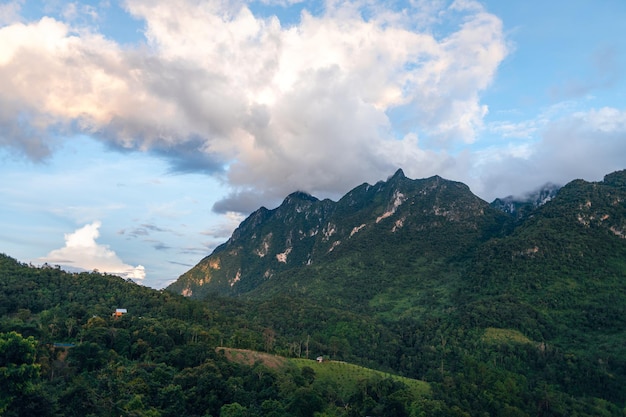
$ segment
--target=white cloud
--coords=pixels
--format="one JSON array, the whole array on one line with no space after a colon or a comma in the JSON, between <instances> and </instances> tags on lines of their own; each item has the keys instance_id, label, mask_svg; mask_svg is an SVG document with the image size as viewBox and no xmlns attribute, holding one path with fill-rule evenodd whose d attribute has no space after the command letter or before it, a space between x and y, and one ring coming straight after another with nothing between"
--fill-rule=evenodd
<instances>
[{"instance_id":1,"label":"white cloud","mask_svg":"<svg viewBox=\"0 0 626 417\"><path fill-rule=\"evenodd\" d=\"M476 171L476 176L468 181L474 192L489 200L511 194L520 195L548 182L558 183L562 185L576 178L592 181L599 181L608 173L623 169L626 152L626 110L607 107L569 113L550 121L543 120L544 115L540 116L542 127L534 141L490 149L476 154L473 164Z\"/></svg>"},{"instance_id":2,"label":"white cloud","mask_svg":"<svg viewBox=\"0 0 626 417\"><path fill-rule=\"evenodd\" d=\"M232 212L228 212L221 216L220 220L215 223L210 229L201 232L201 234L213 238L216 242L220 243L229 238L234 230L238 227L245 218L244 216L239 213Z\"/></svg>"},{"instance_id":3,"label":"white cloud","mask_svg":"<svg viewBox=\"0 0 626 417\"><path fill-rule=\"evenodd\" d=\"M6 24L10 24L20 20L20 11L24 0L20 0L16 1L11 1L1 4L0 5L0 26Z\"/></svg>"},{"instance_id":4,"label":"white cloud","mask_svg":"<svg viewBox=\"0 0 626 417\"><path fill-rule=\"evenodd\" d=\"M503 121L498 121L490 123L488 127L488 130L499 135L504 138L530 139L537 131L540 127L537 120L526 120L521 122Z\"/></svg>"},{"instance_id":5,"label":"white cloud","mask_svg":"<svg viewBox=\"0 0 626 417\"><path fill-rule=\"evenodd\" d=\"M296 4L305 2L303 1L305 0L259 0L262 4L266 5L275 6L281 6L285 7Z\"/></svg>"},{"instance_id":6,"label":"white cloud","mask_svg":"<svg viewBox=\"0 0 626 417\"><path fill-rule=\"evenodd\" d=\"M67 3L63 8L61 15L68 21L76 21L84 18L88 19L92 21L97 21L99 17L96 7L87 4Z\"/></svg>"},{"instance_id":7,"label":"white cloud","mask_svg":"<svg viewBox=\"0 0 626 417\"><path fill-rule=\"evenodd\" d=\"M448 8L445 2L433 2L421 10L422 1L403 11L378 3L330 1L319 15L303 10L300 21L285 28L277 18L257 18L241 1L207 1L155 2L144 0L129 0L126 4L133 16L144 21L147 46L124 47L96 33L48 17L28 24L14 23L0 28L0 79L5 80L0 105L0 145L10 146L38 161L55 150L55 133L88 133L117 148L152 152L169 160L174 168L183 172L196 171L219 175L234 191L221 205L222 210L247 211L246 198L267 201L300 188L323 196L339 193L365 180L376 181L394 171L401 159L411 164L415 175L430 175L436 163L426 163L417 141L404 139L418 136L443 150L456 144L473 142L488 110L480 101L480 92L488 87L507 51L500 20L473 1L458 1ZM445 36L435 37L430 25L448 18L461 23ZM390 115L399 111L403 120L397 123ZM419 161L408 161L406 154L420 156Z\"/></svg>"},{"instance_id":8,"label":"white cloud","mask_svg":"<svg viewBox=\"0 0 626 417\"><path fill-rule=\"evenodd\" d=\"M129 278L138 281L142 281L145 277L145 270L142 265L132 266L124 263L108 245L103 245L96 242L100 234L98 229L102 226L100 220L84 226L71 233L65 234L65 246L59 249L53 250L38 261L85 270L96 270L118 275L125 278Z\"/></svg>"}]
</instances>

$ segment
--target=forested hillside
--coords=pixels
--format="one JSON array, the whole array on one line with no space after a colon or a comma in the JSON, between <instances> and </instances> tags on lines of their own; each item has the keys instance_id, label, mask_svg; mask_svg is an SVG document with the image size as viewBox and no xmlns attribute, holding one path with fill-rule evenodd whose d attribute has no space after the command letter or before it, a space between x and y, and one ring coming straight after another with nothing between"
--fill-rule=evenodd
<instances>
[{"instance_id":1,"label":"forested hillside","mask_svg":"<svg viewBox=\"0 0 626 417\"><path fill-rule=\"evenodd\" d=\"M409 415L410 410L423 404L438 403L387 374L367 373L353 381L353 389L337 393L337 381L327 376L318 381L314 367L289 365L273 367L261 363L242 365L228 360L219 346L250 347L289 354L291 343L253 320L248 306L218 300L202 303L166 292L149 289L117 277L95 273L69 274L55 267L33 268L4 255L0 257L0 416L291 416L336 415L361 415L373 411L378 415ZM113 314L118 308L127 311L118 317ZM311 347L310 356L322 354Z\"/></svg>"},{"instance_id":2,"label":"forested hillside","mask_svg":"<svg viewBox=\"0 0 626 417\"><path fill-rule=\"evenodd\" d=\"M210 294L195 298L149 289L114 276L97 273L69 274L56 267L35 268L0 255L0 409L5 416L318 416L625 416L626 407L626 172L617 172L596 183L575 181L562 188L554 199L520 217L497 212L486 203L474 198L466 187L436 177L415 183L398 174L386 183L356 189L332 210L334 218L351 218L351 224L335 224L334 240L297 231L314 230L319 219L306 216L305 207L317 206L318 200L302 194L291 195L282 210L260 212L237 231L239 239L249 231L250 245L242 241L219 248L229 254L229 265L254 256L262 272L271 262L255 253L269 232L268 219L282 225L271 236L290 237L291 254L299 253L293 264L280 262L271 277L256 277L239 293ZM380 371L342 372L340 367L315 368L321 364L282 360L254 363L230 360L229 349L244 349L300 360L322 358ZM418 391L393 375L403 376L428 389ZM296 248L298 235L308 246L303 250ZM414 204L406 204L413 189ZM331 210L328 200L319 206ZM356 215L345 217L352 206Z\"/></svg>"},{"instance_id":3,"label":"forested hillside","mask_svg":"<svg viewBox=\"0 0 626 417\"><path fill-rule=\"evenodd\" d=\"M434 390L448 404L473 415L515 415L622 414L626 402L626 355L622 346L626 336L626 171L615 172L596 184L578 180L563 187L557 195L520 213L506 215L471 194L465 186L436 177L412 181L399 172L386 182L356 188L335 204L299 194L291 195L277 210L255 212L226 243L179 280L178 287L205 294L208 288L249 302L258 321L295 343L291 351L299 352L304 341L338 357L440 384ZM298 242L303 242L308 256L299 256L291 264L288 257L300 250ZM237 279L223 281L230 271ZM244 265L239 269L228 269L227 265Z\"/></svg>"}]
</instances>

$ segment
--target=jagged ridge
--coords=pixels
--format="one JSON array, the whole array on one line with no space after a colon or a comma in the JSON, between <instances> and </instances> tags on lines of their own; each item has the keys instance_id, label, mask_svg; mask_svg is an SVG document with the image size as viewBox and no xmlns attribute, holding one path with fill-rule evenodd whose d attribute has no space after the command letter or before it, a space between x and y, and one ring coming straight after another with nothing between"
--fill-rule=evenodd
<instances>
[{"instance_id":1,"label":"jagged ridge","mask_svg":"<svg viewBox=\"0 0 626 417\"><path fill-rule=\"evenodd\" d=\"M453 257L495 234L500 233L509 218L474 195L465 184L444 179L438 176L419 180L407 179L400 169L393 176L374 185L363 184L353 189L338 201L321 200L300 191L289 195L280 206L272 210L261 208L246 219L227 241L168 288L186 295L199 297L211 291L226 295L241 295L255 290L273 280L291 287L299 282L285 278L286 272L301 268L314 275L317 267L344 257L358 262L375 245L385 243L387 253L395 249L395 254L387 260L393 262L395 257L408 256L415 259L426 257L433 259Z\"/></svg>"}]
</instances>

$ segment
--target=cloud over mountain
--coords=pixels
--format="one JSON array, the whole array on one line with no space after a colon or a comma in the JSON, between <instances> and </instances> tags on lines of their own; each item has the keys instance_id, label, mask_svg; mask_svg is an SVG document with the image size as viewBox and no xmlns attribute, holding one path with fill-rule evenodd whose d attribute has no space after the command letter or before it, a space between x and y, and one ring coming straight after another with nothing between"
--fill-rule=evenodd
<instances>
[{"instance_id":1,"label":"cloud over mountain","mask_svg":"<svg viewBox=\"0 0 626 417\"><path fill-rule=\"evenodd\" d=\"M519 142L518 146L494 151L479 164L480 181L468 182L478 194L494 197L514 193L518 196L548 181L563 184L577 178L597 181L603 178L602 170L623 170L626 151L626 111L608 107L603 108L568 112L547 120L542 117L537 123L541 132L540 140Z\"/></svg>"},{"instance_id":2,"label":"cloud over mountain","mask_svg":"<svg viewBox=\"0 0 626 417\"><path fill-rule=\"evenodd\" d=\"M220 210L246 211L249 198L278 198L297 188L325 194L340 193L356 183L389 175L410 153L415 170L426 173L447 161L446 154L426 154L419 143L423 136L444 149L457 143L472 143L482 126L487 107L480 102L480 92L490 84L498 66L507 53L501 21L474 1L459 1L426 8L419 2L412 8L342 1L326 3L322 12L315 15L304 9L297 23L284 26L276 17L256 17L245 4L236 2L152 2L133 0L127 2L128 12L145 23L146 44L129 47L116 43L90 28L47 17L28 23L12 23L0 28L0 77L7 81L0 101L0 143L24 153L34 160L45 159L58 145L58 137L87 132L117 149L151 152L168 160L175 171L217 174L232 187L233 193L218 206ZM448 35L435 37L433 27L443 20L455 22L456 28Z\"/></svg>"},{"instance_id":3,"label":"cloud over mountain","mask_svg":"<svg viewBox=\"0 0 626 417\"><path fill-rule=\"evenodd\" d=\"M121 152L145 152L168 161L171 170L178 173L200 173L217 178L229 191L213 208L219 212L249 212L261 205L274 204L298 188L322 197L337 197L358 183L376 181L401 167L414 179L437 174L466 182L484 199L527 190L547 181L567 181L572 173L588 172L592 181L608 170L624 168L613 157L624 153L626 127L617 123L597 131L611 146L597 147L593 138L599 114L622 113L620 109L601 106L519 120L488 119L490 109L483 96L496 79L497 72L515 47L508 38L501 19L475 0L417 1L404 3L339 1L299 4L299 15L279 18L273 11L260 13L258 4L235 1L198 1L159 2L127 0L124 11L142 24L142 40L126 44L106 36L99 28L98 8L68 7L56 16L32 20L19 18L21 1L0 7L0 77L4 80L0 104L0 144L37 161L46 160L66 139L84 133ZM609 87L619 80L618 48L605 47L591 58L598 79L584 80L584 88L571 88L565 78L554 97L581 97L595 89ZM277 10L287 10L292 2L271 2ZM577 151L589 150L593 158L581 158ZM481 143L487 135L491 146Z\"/></svg>"}]
</instances>

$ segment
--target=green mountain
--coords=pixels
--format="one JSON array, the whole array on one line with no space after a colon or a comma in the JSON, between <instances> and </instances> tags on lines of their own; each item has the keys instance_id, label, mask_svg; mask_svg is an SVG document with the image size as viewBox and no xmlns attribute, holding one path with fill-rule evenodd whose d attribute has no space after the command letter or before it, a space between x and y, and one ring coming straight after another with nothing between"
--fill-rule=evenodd
<instances>
[{"instance_id":1,"label":"green mountain","mask_svg":"<svg viewBox=\"0 0 626 417\"><path fill-rule=\"evenodd\" d=\"M545 203L526 205L522 215L507 212L474 196L465 185L436 177L412 181L400 171L386 181L357 187L337 202L320 200L301 192L290 195L276 210L260 209L245 220L227 241L165 291L152 290L114 276L92 273L69 274L56 267L35 268L0 254L0 415L5 416L290 416L626 416L626 171L609 174L600 182L572 181ZM248 358L282 358L275 367L270 360L234 361L227 354L243 351ZM316 356L332 359L331 366L316 369ZM119 318L112 314L117 308L127 309Z\"/></svg>"},{"instance_id":2,"label":"green mountain","mask_svg":"<svg viewBox=\"0 0 626 417\"><path fill-rule=\"evenodd\" d=\"M239 226L230 239L169 287L171 291L198 298L210 293L224 295L264 298L277 293L311 297L318 302L328 299L324 304L362 304L380 296L381 291L398 289L398 286L423 287L425 281L445 279L442 275L457 275L460 270L453 265L491 237L502 234L510 222L509 217L472 194L466 185L436 177L420 180L408 180L400 170L387 181L372 185L364 184L352 190L337 202L318 199L300 192L289 195L280 206L272 211L262 208L252 214Z\"/></svg>"},{"instance_id":3,"label":"green mountain","mask_svg":"<svg viewBox=\"0 0 626 417\"><path fill-rule=\"evenodd\" d=\"M475 196L465 185L436 177L420 180L407 179L400 170L387 181L355 188L338 201L320 200L300 192L289 195L275 210L260 209L247 218L226 242L170 286L168 290L199 299L211 293L261 301L281 294L308 299L320 305L345 306L351 309L373 309L378 313L411 314L418 308L457 308L459 296L467 298L467 294L518 293L533 304L544 305L552 294L575 299L574 286L584 292L592 288L590 277L621 276L626 231L624 205L624 171L608 175L603 182L591 183L577 180L562 188L553 198L548 190L540 195L545 204L534 203L525 207L525 216L500 210L497 201L490 205Z\"/></svg>"},{"instance_id":4,"label":"green mountain","mask_svg":"<svg viewBox=\"0 0 626 417\"><path fill-rule=\"evenodd\" d=\"M257 320L291 338L302 340L312 334L320 347L346 358L401 371L410 376L443 381L450 377L458 384L482 390L489 378L476 370L486 364L499 375L495 379L517 385L517 408L531 415L569 415L549 408L556 401L570 410L586 410L588 398L599 398L621 409L625 408L626 360L622 344L626 337L626 170L608 175L600 182L573 181L541 204L525 205L524 214L506 212L475 197L465 185L436 177L420 180L407 179L400 170L386 182L360 185L337 202L319 200L302 193L291 194L276 210L261 209L248 217L226 242L171 286L169 290L199 298L211 293L248 301ZM471 392L478 408L488 408L480 392ZM527 394L534 398L534 410L526 401Z\"/></svg>"}]
</instances>

